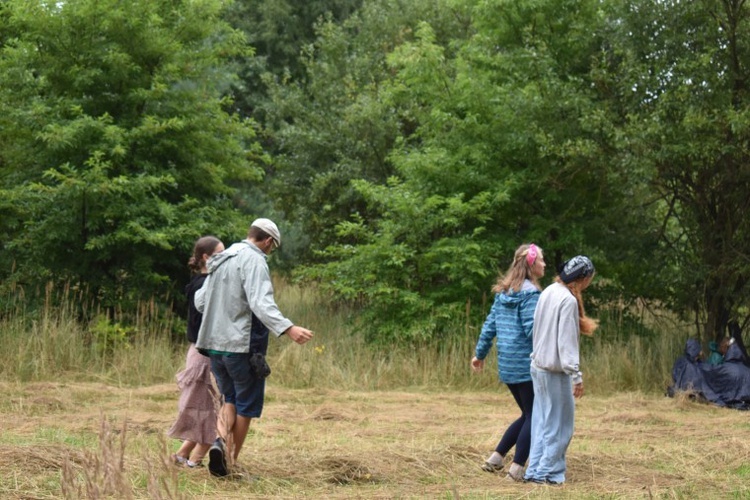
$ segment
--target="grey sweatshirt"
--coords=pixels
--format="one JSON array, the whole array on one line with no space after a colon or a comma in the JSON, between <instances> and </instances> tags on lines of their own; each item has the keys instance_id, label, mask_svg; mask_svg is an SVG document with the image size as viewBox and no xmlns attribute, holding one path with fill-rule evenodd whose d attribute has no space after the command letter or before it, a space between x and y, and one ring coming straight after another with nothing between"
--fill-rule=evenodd
<instances>
[{"instance_id":1,"label":"grey sweatshirt","mask_svg":"<svg viewBox=\"0 0 750 500\"><path fill-rule=\"evenodd\" d=\"M556 282L546 288L539 297L534 316L532 366L538 369L553 372L563 372L571 375L573 384L582 383L582 375L579 369L579 317L577 300L565 286Z\"/></svg>"},{"instance_id":2,"label":"grey sweatshirt","mask_svg":"<svg viewBox=\"0 0 750 500\"><path fill-rule=\"evenodd\" d=\"M201 289L196 292L194 300L196 309L204 314L195 347L212 350L237 353L249 353L253 314L271 331L278 336L294 324L282 315L274 300L273 288L265 254L251 242L244 240L234 244L224 251L211 257L207 263L208 275Z\"/></svg>"}]
</instances>

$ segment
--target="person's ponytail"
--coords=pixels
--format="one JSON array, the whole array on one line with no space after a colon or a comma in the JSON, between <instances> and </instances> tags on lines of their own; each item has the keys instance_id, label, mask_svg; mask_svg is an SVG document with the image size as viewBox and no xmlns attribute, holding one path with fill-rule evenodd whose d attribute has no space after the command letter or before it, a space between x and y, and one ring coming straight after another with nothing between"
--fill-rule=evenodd
<instances>
[{"instance_id":1,"label":"person's ponytail","mask_svg":"<svg viewBox=\"0 0 750 500\"><path fill-rule=\"evenodd\" d=\"M558 276L555 281L566 286L576 299L578 307L579 319L579 330L582 335L593 336L594 332L598 327L598 321L587 316L584 308L582 295L579 285L581 278L570 283L566 283Z\"/></svg>"}]
</instances>

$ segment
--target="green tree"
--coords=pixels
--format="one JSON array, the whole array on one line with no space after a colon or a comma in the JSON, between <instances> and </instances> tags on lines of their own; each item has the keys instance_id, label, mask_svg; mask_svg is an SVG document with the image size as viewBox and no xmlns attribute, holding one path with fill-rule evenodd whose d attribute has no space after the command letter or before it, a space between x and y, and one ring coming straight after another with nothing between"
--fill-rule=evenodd
<instances>
[{"instance_id":1,"label":"green tree","mask_svg":"<svg viewBox=\"0 0 750 500\"><path fill-rule=\"evenodd\" d=\"M258 110L267 98L266 88L262 81L263 74L268 73L279 78L290 77L295 78L304 78L304 65L300 56L303 49L314 42L316 37L315 26L325 18L334 22L340 22L348 18L361 4L362 0L313 0L302 2L296 2L288 0L234 0L227 9L224 18L235 28L242 31L245 35L249 44L255 49L253 55L237 59L239 78L235 88L236 104L246 115L263 115Z\"/></svg>"},{"instance_id":2,"label":"green tree","mask_svg":"<svg viewBox=\"0 0 750 500\"><path fill-rule=\"evenodd\" d=\"M603 60L602 72L611 75L603 82L627 118L622 127L618 155L620 163L643 173L658 199L662 216L661 245L653 258L676 273L671 282L671 303L677 311L691 311L704 339L717 340L725 335L728 322L734 320L747 325L750 270L750 124L750 7L742 0L704 0L699 2L656 1L616 2L610 14L612 46Z\"/></svg>"},{"instance_id":3,"label":"green tree","mask_svg":"<svg viewBox=\"0 0 750 500\"><path fill-rule=\"evenodd\" d=\"M339 24L329 17L318 24L315 43L302 48L301 60L304 68L304 77L280 79L266 75L270 101L264 113L269 147L276 153L269 169L270 192L287 217L296 222L311 242L302 256L308 262L318 259L313 252L337 241L336 225L357 215L369 220L369 208L364 196L353 187L352 180L369 180L382 185L395 171L389 155L398 136L413 133L413 124L399 116L398 110L380 98L381 87L392 75L385 57L398 45L414 38L414 32L420 20L429 20L443 43L466 36L465 13L450 2L386 0L365 3L361 9Z\"/></svg>"},{"instance_id":4,"label":"green tree","mask_svg":"<svg viewBox=\"0 0 750 500\"><path fill-rule=\"evenodd\" d=\"M240 221L233 202L238 187L260 179L263 156L256 141L253 123L226 112L232 104L222 97L234 79L225 66L230 59L247 51L243 36L221 21L223 1L174 2L163 0L76 0L64 1L8 0L0 4L2 43L0 47L0 231L4 241L0 265L5 285L18 284L31 288L47 282L67 282L86 288L106 305L128 307L129 301L175 291L175 282L184 282L185 264L197 236L210 233L233 238L244 233L246 221Z\"/></svg>"},{"instance_id":5,"label":"green tree","mask_svg":"<svg viewBox=\"0 0 750 500\"><path fill-rule=\"evenodd\" d=\"M255 52L234 58L234 66L239 74L231 89L235 107L242 116L252 116L265 129L259 138L273 159L284 155L289 151L284 140L276 134L280 109L289 110L289 94L274 102L279 96L276 87L284 87L292 80L296 86L308 80L307 63L312 45L318 37L316 26L323 24L335 25L348 19L362 4L361 0L315 0L304 2L294 2L287 0L234 0L225 12L224 19L243 33ZM276 255L276 270L289 271L302 259L309 258L311 234L315 237L303 218L294 217L298 206L306 207L314 214L318 200L299 193L295 186L306 182L307 172L298 172L280 177L276 162L266 165L265 183L242 191L240 203L249 206L278 222L284 235L284 250ZM295 111L294 122L303 127L310 128L319 125L313 120L306 124L305 119L323 110L311 101L293 99ZM294 152L304 157L330 145L311 141L301 146L307 149ZM336 80L326 82L333 89L337 88Z\"/></svg>"},{"instance_id":6,"label":"green tree","mask_svg":"<svg viewBox=\"0 0 750 500\"><path fill-rule=\"evenodd\" d=\"M623 287L629 268L619 263L645 254L653 243L649 233L653 219L648 208L632 197L645 186L607 161L617 143L617 114L604 107L595 85L593 62L601 50L599 2L496 2L464 3L471 23L460 35L442 39L430 23L420 23L414 39L406 40L387 55L389 78L374 88L372 100L392 112L400 131L387 158L395 170L387 184L363 178L351 184L367 204L367 212L359 212L337 226L336 242L326 249L327 262L310 270L340 296L366 303L365 320L380 340L420 338L450 333L470 303L481 303L499 268L504 269L517 244L534 240L545 249L552 275L557 264L581 251L592 255L613 294L659 293L648 285Z\"/></svg>"}]
</instances>

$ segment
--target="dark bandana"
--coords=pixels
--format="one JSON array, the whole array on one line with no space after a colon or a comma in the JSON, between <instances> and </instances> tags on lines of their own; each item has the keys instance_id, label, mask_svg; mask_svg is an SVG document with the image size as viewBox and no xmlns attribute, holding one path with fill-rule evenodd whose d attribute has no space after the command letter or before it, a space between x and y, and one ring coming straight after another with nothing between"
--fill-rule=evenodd
<instances>
[{"instance_id":1,"label":"dark bandana","mask_svg":"<svg viewBox=\"0 0 750 500\"><path fill-rule=\"evenodd\" d=\"M587 277L593 274L595 270L594 265L588 257L582 255L578 255L564 263L563 267L559 274L564 283L570 283L581 277Z\"/></svg>"}]
</instances>

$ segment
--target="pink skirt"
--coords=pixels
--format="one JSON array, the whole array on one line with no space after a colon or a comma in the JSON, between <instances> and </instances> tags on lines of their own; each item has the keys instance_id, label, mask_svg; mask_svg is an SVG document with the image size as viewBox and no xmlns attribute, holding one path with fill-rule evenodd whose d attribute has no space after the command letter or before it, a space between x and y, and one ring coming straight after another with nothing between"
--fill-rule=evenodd
<instances>
[{"instance_id":1,"label":"pink skirt","mask_svg":"<svg viewBox=\"0 0 750 500\"><path fill-rule=\"evenodd\" d=\"M219 400L212 378L209 358L200 354L196 349L195 345L191 343L187 355L185 369L177 374L176 378L178 386L181 392L178 405L179 414L176 420L168 432L168 437L200 443L207 444L213 443L217 435L217 407Z\"/></svg>"}]
</instances>

